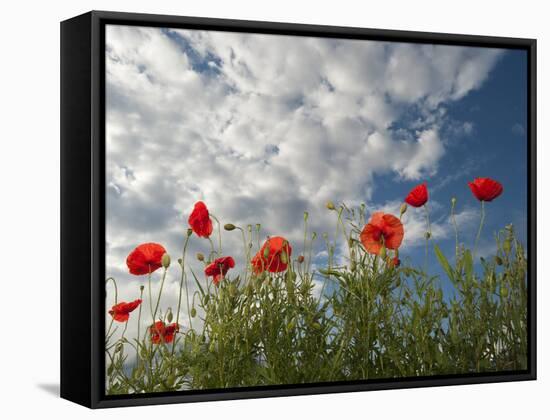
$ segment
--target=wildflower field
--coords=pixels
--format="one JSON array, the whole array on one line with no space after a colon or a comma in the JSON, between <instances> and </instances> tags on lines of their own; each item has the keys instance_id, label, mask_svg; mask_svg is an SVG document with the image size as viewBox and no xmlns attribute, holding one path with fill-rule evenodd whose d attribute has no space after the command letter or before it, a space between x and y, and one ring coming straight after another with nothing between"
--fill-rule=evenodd
<instances>
[{"instance_id":1,"label":"wildflower field","mask_svg":"<svg viewBox=\"0 0 550 420\"><path fill-rule=\"evenodd\" d=\"M303 214L303 243L290 243L280 231L279 236L263 237L261 224L236 226L213 215L205 203L198 201L188 216L188 225L181 228L182 250L169 252L157 242L138 244L126 259L128 272L136 277L135 295L119 296L115 277L106 278L107 303L105 347L106 365L106 391L107 395L271 385L510 371L527 369L527 257L525 248L517 239L512 224L496 232L484 232L485 217L490 217L491 203L503 193L502 184L490 178L477 178L469 184L474 199L480 202L479 225L476 237L459 241L459 226L454 218L455 198L448 204L456 240L454 254L445 256L432 235L429 214L429 195L427 183L421 184L405 195L399 214L368 213L365 204L351 209L343 203L326 202L326 210L334 215L334 226L326 226L333 234L311 232L308 227L308 212ZM400 247L407 232L401 219L406 212L424 212L426 261L412 267L400 253ZM162 307L163 288L168 270L176 270L180 277L177 307ZM496 246L494 255L482 258L478 254L478 243L483 235L493 235ZM312 249L317 242L324 244L327 256L323 267L312 264ZM242 238L242 249L225 249L222 243L222 233ZM200 241L208 252L188 255L190 241ZM204 267L200 273L190 267L190 259L198 260ZM137 335L127 336L128 323L138 324ZM344 258L336 258L335 251L340 244L345 248ZM452 293L443 293L443 281L452 283ZM429 267L428 260L434 254L440 267ZM142 319L148 320L148 328L140 331ZM314 288L317 281L322 283L321 291ZM236 264L236 255L242 258L243 264Z\"/></svg>"}]
</instances>

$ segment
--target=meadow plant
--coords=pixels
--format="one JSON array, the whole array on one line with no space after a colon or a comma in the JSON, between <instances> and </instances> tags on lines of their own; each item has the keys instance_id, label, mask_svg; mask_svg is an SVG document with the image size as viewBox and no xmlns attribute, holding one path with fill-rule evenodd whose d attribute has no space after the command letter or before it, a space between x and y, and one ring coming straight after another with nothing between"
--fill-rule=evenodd
<instances>
[{"instance_id":1,"label":"meadow plant","mask_svg":"<svg viewBox=\"0 0 550 420\"><path fill-rule=\"evenodd\" d=\"M107 394L116 394L340 381L523 370L527 368L527 252L516 237L513 226L508 225L494 235L496 253L490 257L476 257L485 219L485 205L503 193L501 184L489 178L478 178L469 184L473 194L481 203L480 225L471 250L459 241L459 228L454 217L456 198L451 200L451 219L456 239L454 256L446 257L432 236L428 207L429 196L426 183L418 185L406 197L398 215L376 212L367 215L365 205L353 208L328 202L326 208L335 218L336 236L308 231L308 212L304 213L304 242L291 244L283 235L261 239L261 225L237 226L231 223L223 224L223 229L241 237L244 250L223 249L222 225L203 202L196 203L188 219L189 229L181 235L185 245L175 265L163 246L155 243L142 244L129 254L126 262L130 273L147 279L147 288L140 286L133 301L119 301L116 280L110 276L105 282L112 300L105 340ZM401 217L408 211L424 211L426 220L426 262L416 268L400 258L399 250L406 233ZM167 273L171 269L179 269L180 277L177 309L161 308L161 298ZM198 274L186 263L188 245L191 240L207 241L211 252L194 256L205 268ZM312 254L317 240L324 244L327 256L323 267L314 267ZM138 324L137 337L126 337L127 326L135 317ZM429 253L434 253L440 268L428 267ZM242 255L245 267L236 271L235 255ZM150 321L145 332L138 329L142 318ZM453 290L443 293L444 282L449 283ZM336 255L339 243L345 251ZM187 312L181 313L183 301ZM180 325L185 318L189 326Z\"/></svg>"}]
</instances>

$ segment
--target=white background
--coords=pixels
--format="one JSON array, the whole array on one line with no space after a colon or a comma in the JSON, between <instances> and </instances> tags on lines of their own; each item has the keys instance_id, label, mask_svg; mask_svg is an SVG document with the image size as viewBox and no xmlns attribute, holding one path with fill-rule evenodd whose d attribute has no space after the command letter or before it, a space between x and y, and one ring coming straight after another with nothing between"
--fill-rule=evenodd
<instances>
[{"instance_id":1,"label":"white background","mask_svg":"<svg viewBox=\"0 0 550 420\"><path fill-rule=\"evenodd\" d=\"M0 96L2 116L0 126L0 176L2 200L0 206L0 309L1 313L0 370L0 408L3 418L12 419L38 417L79 418L166 418L176 416L189 419L229 418L304 418L335 419L340 417L430 419L493 418L497 419L542 418L550 413L550 367L547 356L548 351L550 306L545 302L548 292L547 278L550 271L544 263L549 248L544 238L549 232L550 197L546 192L550 174L550 166L543 163L549 158L548 135L548 89L550 28L544 2L531 0L488 2L465 0L452 2L411 0L371 2L343 0L324 2L220 0L170 1L99 1L57 2L20 1L3 3L0 43ZM484 385L222 402L91 411L58 398L59 366L59 21L92 9L124 11L395 29L538 38L538 97L539 215L538 322L539 381L534 382Z\"/></svg>"}]
</instances>

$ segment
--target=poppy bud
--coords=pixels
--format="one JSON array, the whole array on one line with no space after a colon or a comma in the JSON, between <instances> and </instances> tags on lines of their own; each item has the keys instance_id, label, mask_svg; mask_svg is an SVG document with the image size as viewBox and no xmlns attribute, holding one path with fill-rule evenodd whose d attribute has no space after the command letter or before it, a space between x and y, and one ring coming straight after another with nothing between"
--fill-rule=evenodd
<instances>
[{"instance_id":1,"label":"poppy bud","mask_svg":"<svg viewBox=\"0 0 550 420\"><path fill-rule=\"evenodd\" d=\"M269 256L269 246L266 246L263 252L263 256L266 260Z\"/></svg>"},{"instance_id":2,"label":"poppy bud","mask_svg":"<svg viewBox=\"0 0 550 420\"><path fill-rule=\"evenodd\" d=\"M288 262L288 257L286 252L284 251L282 251L280 255L280 260L283 264L287 264Z\"/></svg>"},{"instance_id":3,"label":"poppy bud","mask_svg":"<svg viewBox=\"0 0 550 420\"><path fill-rule=\"evenodd\" d=\"M505 286L501 286L500 291L500 293L501 297L506 298L508 295L508 290Z\"/></svg>"},{"instance_id":4,"label":"poppy bud","mask_svg":"<svg viewBox=\"0 0 550 420\"><path fill-rule=\"evenodd\" d=\"M224 225L224 229L227 231L232 231L237 227L233 224L229 223Z\"/></svg>"},{"instance_id":5,"label":"poppy bud","mask_svg":"<svg viewBox=\"0 0 550 420\"><path fill-rule=\"evenodd\" d=\"M171 323L173 319L173 314L171 308L168 309L167 319L168 323Z\"/></svg>"},{"instance_id":6,"label":"poppy bud","mask_svg":"<svg viewBox=\"0 0 550 420\"><path fill-rule=\"evenodd\" d=\"M305 256L302 255L298 256L297 261L297 262L301 264L303 263L305 258L303 257Z\"/></svg>"},{"instance_id":7,"label":"poppy bud","mask_svg":"<svg viewBox=\"0 0 550 420\"><path fill-rule=\"evenodd\" d=\"M195 318L196 314L196 309L193 307L190 312L191 317L194 318Z\"/></svg>"},{"instance_id":8,"label":"poppy bud","mask_svg":"<svg viewBox=\"0 0 550 420\"><path fill-rule=\"evenodd\" d=\"M187 236L190 237L192 235L193 231L191 228L188 228L187 231Z\"/></svg>"},{"instance_id":9,"label":"poppy bud","mask_svg":"<svg viewBox=\"0 0 550 420\"><path fill-rule=\"evenodd\" d=\"M309 216L309 214L306 210L304 213L304 221L307 221Z\"/></svg>"},{"instance_id":10,"label":"poppy bud","mask_svg":"<svg viewBox=\"0 0 550 420\"><path fill-rule=\"evenodd\" d=\"M383 259L387 258L386 257L387 251L386 253L386 248L383 244L382 247L380 249L379 256Z\"/></svg>"},{"instance_id":11,"label":"poppy bud","mask_svg":"<svg viewBox=\"0 0 550 420\"><path fill-rule=\"evenodd\" d=\"M427 240L431 238L431 234L430 232L426 232L425 235L425 239Z\"/></svg>"},{"instance_id":12,"label":"poppy bud","mask_svg":"<svg viewBox=\"0 0 550 420\"><path fill-rule=\"evenodd\" d=\"M256 224L256 230L259 231L260 231L261 227L261 224L257 223L259 224Z\"/></svg>"},{"instance_id":13,"label":"poppy bud","mask_svg":"<svg viewBox=\"0 0 550 420\"><path fill-rule=\"evenodd\" d=\"M178 258L177 261L179 265L183 267L183 260L182 258Z\"/></svg>"},{"instance_id":14,"label":"poppy bud","mask_svg":"<svg viewBox=\"0 0 550 420\"><path fill-rule=\"evenodd\" d=\"M453 208L455 207L457 200L455 197L452 197L451 200L451 204Z\"/></svg>"},{"instance_id":15,"label":"poppy bud","mask_svg":"<svg viewBox=\"0 0 550 420\"><path fill-rule=\"evenodd\" d=\"M247 225L247 228L248 232L252 232L252 225L248 224L250 225Z\"/></svg>"},{"instance_id":16,"label":"poppy bud","mask_svg":"<svg viewBox=\"0 0 550 420\"><path fill-rule=\"evenodd\" d=\"M326 208L330 210L335 210L335 206L333 202L332 201L328 201L326 204Z\"/></svg>"},{"instance_id":17,"label":"poppy bud","mask_svg":"<svg viewBox=\"0 0 550 420\"><path fill-rule=\"evenodd\" d=\"M403 203L400 208L400 214L401 216L406 213L408 207L406 203Z\"/></svg>"},{"instance_id":18,"label":"poppy bud","mask_svg":"<svg viewBox=\"0 0 550 420\"><path fill-rule=\"evenodd\" d=\"M139 287L141 293L142 292L144 291L144 285L140 285L140 289Z\"/></svg>"},{"instance_id":19,"label":"poppy bud","mask_svg":"<svg viewBox=\"0 0 550 420\"><path fill-rule=\"evenodd\" d=\"M314 324L313 322L313 327L315 330L319 330L321 329L321 325L317 322L315 322Z\"/></svg>"},{"instance_id":20,"label":"poppy bud","mask_svg":"<svg viewBox=\"0 0 550 420\"><path fill-rule=\"evenodd\" d=\"M203 254L199 252L199 253L196 254L196 256L197 260L202 261L204 261L205 257L204 258L204 254Z\"/></svg>"},{"instance_id":21,"label":"poppy bud","mask_svg":"<svg viewBox=\"0 0 550 420\"><path fill-rule=\"evenodd\" d=\"M175 383L176 379L176 376L174 374L170 374L167 379L166 381L166 385L169 387L173 387Z\"/></svg>"},{"instance_id":22,"label":"poppy bud","mask_svg":"<svg viewBox=\"0 0 550 420\"><path fill-rule=\"evenodd\" d=\"M170 266L171 260L169 254L165 253L162 257L161 262L162 266L166 269Z\"/></svg>"}]
</instances>

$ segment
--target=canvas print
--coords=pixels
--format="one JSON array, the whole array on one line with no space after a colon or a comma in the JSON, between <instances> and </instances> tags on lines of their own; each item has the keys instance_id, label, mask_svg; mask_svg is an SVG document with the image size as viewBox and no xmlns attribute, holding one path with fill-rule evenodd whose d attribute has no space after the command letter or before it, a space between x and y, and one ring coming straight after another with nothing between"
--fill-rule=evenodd
<instances>
[{"instance_id":1,"label":"canvas print","mask_svg":"<svg viewBox=\"0 0 550 420\"><path fill-rule=\"evenodd\" d=\"M524 371L528 368L527 191L527 54L525 50L166 28L108 24L105 37L106 139L105 394L118 395L356 381L367 381Z\"/></svg>"}]
</instances>

